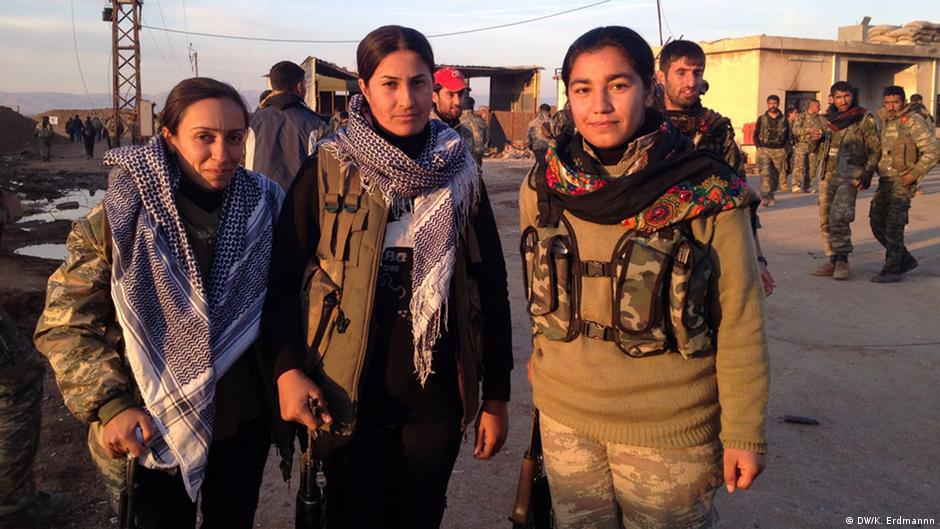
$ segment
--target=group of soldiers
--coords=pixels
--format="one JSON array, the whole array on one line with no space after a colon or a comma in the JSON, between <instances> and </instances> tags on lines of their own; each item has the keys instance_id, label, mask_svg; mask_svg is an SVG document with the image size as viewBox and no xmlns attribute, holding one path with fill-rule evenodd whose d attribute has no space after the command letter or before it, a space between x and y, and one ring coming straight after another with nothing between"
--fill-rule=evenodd
<instances>
[{"instance_id":1,"label":"group of soldiers","mask_svg":"<svg viewBox=\"0 0 940 529\"><path fill-rule=\"evenodd\" d=\"M904 232L912 199L917 193L924 176L940 159L940 146L935 135L935 122L924 106L922 97L916 94L907 102L903 88L893 85L884 89L884 107L874 114L859 106L854 97L855 87L843 80L831 86L826 113L822 113L820 100L810 100L805 112L792 115L792 123L780 108L780 97L772 94L767 99L767 111L758 117L753 135L760 177L759 191L762 207L775 205L775 192L780 189L818 193L820 230L827 261L810 274L844 281L850 276L848 256L852 251L851 232L858 190L868 189L876 172L880 177L869 215L872 234L886 249L885 267L870 280L879 283L898 282L919 264L904 245ZM744 175L744 159L734 138L734 129L729 119L700 103L708 85L703 78L706 60L703 50L692 41L676 40L661 49L654 96L655 103L679 130L699 148L712 149L732 167ZM553 138L572 132L571 117L565 108L550 117L550 107L544 104L529 126L526 143L536 156L543 156ZM787 177L792 171L792 182L788 186Z\"/></svg>"}]
</instances>

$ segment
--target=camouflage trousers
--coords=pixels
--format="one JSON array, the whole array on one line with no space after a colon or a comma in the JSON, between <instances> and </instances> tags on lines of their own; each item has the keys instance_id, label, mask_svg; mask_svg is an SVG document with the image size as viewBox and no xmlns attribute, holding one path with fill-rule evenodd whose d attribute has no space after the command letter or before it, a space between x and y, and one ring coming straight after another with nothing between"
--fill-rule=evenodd
<instances>
[{"instance_id":1,"label":"camouflage trousers","mask_svg":"<svg viewBox=\"0 0 940 529\"><path fill-rule=\"evenodd\" d=\"M818 202L821 233L824 248L826 256L847 255L853 251L853 245L851 239L851 224L855 218L855 207L858 190L854 178L847 178L831 175L827 179L820 181Z\"/></svg>"},{"instance_id":2,"label":"camouflage trousers","mask_svg":"<svg viewBox=\"0 0 940 529\"><path fill-rule=\"evenodd\" d=\"M714 495L722 483L722 448L718 441L706 445L689 448L650 448L603 442L584 436L543 414L540 418L544 460L552 498L552 507L557 529L707 529L717 527L718 515L713 505Z\"/></svg>"},{"instance_id":3,"label":"camouflage trousers","mask_svg":"<svg viewBox=\"0 0 940 529\"><path fill-rule=\"evenodd\" d=\"M915 191L914 186L906 186L900 177L883 177L879 178L877 191L872 201L869 214L871 230L874 236L886 249L886 258L884 268L886 272L894 273L899 272L904 262L913 258L904 245L904 229L908 222L908 214L911 203L911 198Z\"/></svg>"},{"instance_id":4,"label":"camouflage trousers","mask_svg":"<svg viewBox=\"0 0 940 529\"><path fill-rule=\"evenodd\" d=\"M816 174L818 159L816 151L806 144L802 143L794 146L792 163L793 181L794 185L799 185L804 191L808 191L818 185L816 181Z\"/></svg>"},{"instance_id":5,"label":"camouflage trousers","mask_svg":"<svg viewBox=\"0 0 940 529\"><path fill-rule=\"evenodd\" d=\"M87 445L92 461L96 467L103 481L104 489L107 495L110 507L115 514L119 514L120 498L126 486L127 458L111 458L105 451L99 441L103 428L100 422L94 422L89 427L87 439Z\"/></svg>"},{"instance_id":6,"label":"camouflage trousers","mask_svg":"<svg viewBox=\"0 0 940 529\"><path fill-rule=\"evenodd\" d=\"M51 156L51 149L52 139L39 139L39 150L40 156L42 160L46 161L50 160Z\"/></svg>"},{"instance_id":7,"label":"camouflage trousers","mask_svg":"<svg viewBox=\"0 0 940 529\"><path fill-rule=\"evenodd\" d=\"M14 321L0 308L0 410L0 518L28 507L36 500L38 495L33 466L38 451L41 419L41 403L43 388L43 364L33 346L17 332Z\"/></svg>"},{"instance_id":8,"label":"camouflage trousers","mask_svg":"<svg viewBox=\"0 0 940 529\"><path fill-rule=\"evenodd\" d=\"M759 148L757 153L760 178L760 194L762 199L773 198L776 190L781 181L785 184L787 179L786 172L787 154L785 148Z\"/></svg>"}]
</instances>

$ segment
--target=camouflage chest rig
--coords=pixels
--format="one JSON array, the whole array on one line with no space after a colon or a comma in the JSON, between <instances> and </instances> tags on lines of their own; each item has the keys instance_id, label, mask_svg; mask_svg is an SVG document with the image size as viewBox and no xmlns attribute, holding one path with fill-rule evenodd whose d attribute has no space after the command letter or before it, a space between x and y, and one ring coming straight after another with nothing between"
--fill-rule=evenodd
<instances>
[{"instance_id":1,"label":"camouflage chest rig","mask_svg":"<svg viewBox=\"0 0 940 529\"><path fill-rule=\"evenodd\" d=\"M584 338L613 343L623 353L632 357L642 357L676 351L686 358L712 353L714 345L708 307L714 267L710 257L710 240L703 244L695 239L688 221L683 221L652 232L645 232L619 225L602 225L583 220L565 211L555 211L548 215L539 214L536 224L523 229L520 246L527 306L535 335L551 341L569 342Z\"/></svg>"}]
</instances>

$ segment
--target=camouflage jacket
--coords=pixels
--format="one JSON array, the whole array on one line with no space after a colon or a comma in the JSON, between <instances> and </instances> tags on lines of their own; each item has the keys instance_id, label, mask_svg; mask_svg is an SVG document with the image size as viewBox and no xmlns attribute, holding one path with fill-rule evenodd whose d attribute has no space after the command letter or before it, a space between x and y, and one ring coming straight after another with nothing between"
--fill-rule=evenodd
<instances>
[{"instance_id":1,"label":"camouflage jacket","mask_svg":"<svg viewBox=\"0 0 940 529\"><path fill-rule=\"evenodd\" d=\"M793 123L791 131L796 140L796 144L808 148L811 152L819 146L820 140L812 140L811 136L812 130L817 129L823 133L829 130L827 122L824 115L820 113L813 115L806 112L802 112Z\"/></svg>"},{"instance_id":2,"label":"camouflage jacket","mask_svg":"<svg viewBox=\"0 0 940 529\"><path fill-rule=\"evenodd\" d=\"M754 139L755 145L759 148L786 148L790 135L790 127L789 122L783 112L779 113L777 118L772 117L766 112L758 117L754 133Z\"/></svg>"},{"instance_id":3,"label":"camouflage jacket","mask_svg":"<svg viewBox=\"0 0 940 529\"><path fill-rule=\"evenodd\" d=\"M731 120L715 111L699 105L690 111L664 111L665 115L669 118L673 125L687 137L691 139L697 149L708 149L720 155L728 165L735 169L739 174L744 174L744 161L739 148L734 139L734 130Z\"/></svg>"},{"instance_id":4,"label":"camouflage jacket","mask_svg":"<svg viewBox=\"0 0 940 529\"><path fill-rule=\"evenodd\" d=\"M50 361L66 406L82 422L107 421L122 410L138 405L140 401L130 368L125 359L122 332L116 318L111 295L111 244L106 216L103 205L98 205L85 217L75 221L67 240L68 257L49 279L45 309L38 322L34 337L36 347Z\"/></svg>"},{"instance_id":5,"label":"camouflage jacket","mask_svg":"<svg viewBox=\"0 0 940 529\"><path fill-rule=\"evenodd\" d=\"M934 118L923 104L919 103L911 103L907 106L913 111L916 112L922 116L927 122L931 127L936 127L936 123Z\"/></svg>"},{"instance_id":6,"label":"camouflage jacket","mask_svg":"<svg viewBox=\"0 0 940 529\"><path fill-rule=\"evenodd\" d=\"M839 131L833 131L829 128L830 137L828 141L828 151L819 154L826 157L824 178L828 180L834 176L855 179L860 177L873 175L878 165L881 155L881 145L874 117L868 112L861 120Z\"/></svg>"},{"instance_id":7,"label":"camouflage jacket","mask_svg":"<svg viewBox=\"0 0 940 529\"><path fill-rule=\"evenodd\" d=\"M472 111L468 110L464 110L460 117L460 121L461 125L471 132L473 140L471 153L477 161L478 165L482 166L482 162L489 140L489 131L484 119Z\"/></svg>"},{"instance_id":8,"label":"camouflage jacket","mask_svg":"<svg viewBox=\"0 0 940 529\"><path fill-rule=\"evenodd\" d=\"M881 156L878 166L879 175L883 177L902 177L909 173L919 181L937 163L940 156L940 143L936 140L933 129L918 111L908 106L895 118L886 120L881 136Z\"/></svg>"},{"instance_id":9,"label":"camouflage jacket","mask_svg":"<svg viewBox=\"0 0 940 529\"><path fill-rule=\"evenodd\" d=\"M529 122L526 137L526 147L533 151L547 149L552 138L552 122L549 116L544 113L539 113L534 119Z\"/></svg>"},{"instance_id":10,"label":"camouflage jacket","mask_svg":"<svg viewBox=\"0 0 940 529\"><path fill-rule=\"evenodd\" d=\"M430 117L432 119L437 119L443 122L455 130L461 138L467 147L468 151L476 158L474 154L477 148L476 148L474 135L470 128L469 128L459 120L453 123L444 119L437 113L436 108L432 107ZM480 161L478 159L478 166Z\"/></svg>"}]
</instances>

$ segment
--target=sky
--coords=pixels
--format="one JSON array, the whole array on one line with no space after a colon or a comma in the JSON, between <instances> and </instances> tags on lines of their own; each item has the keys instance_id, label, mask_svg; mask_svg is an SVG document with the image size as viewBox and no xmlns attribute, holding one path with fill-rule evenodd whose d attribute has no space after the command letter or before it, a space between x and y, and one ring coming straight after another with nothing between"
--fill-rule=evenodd
<instances>
[{"instance_id":1,"label":"sky","mask_svg":"<svg viewBox=\"0 0 940 529\"><path fill-rule=\"evenodd\" d=\"M486 0L421 0L394 4L386 0L327 2L323 0L145 0L142 24L196 32L294 39L357 40L376 27L387 24L405 24L429 35L521 21L595 3L600 0L505 0L498 2ZM100 20L104 0L1 0L0 5L0 92L35 92L110 93L110 24ZM759 34L835 39L837 27L859 23L863 16L872 16L872 24L899 24L925 19L940 22L940 1L931 0L825 2L818 0L791 0L785 3L754 0L663 0L663 35L705 41ZM568 46L581 34L599 25L626 25L638 31L653 45L659 44L655 0L612 0L591 8L509 28L431 39L437 63L498 66L542 65L542 98L554 94L553 70L560 66ZM285 58L299 63L310 54L354 70L356 44L304 44L237 41L141 29L142 91L151 94L169 90L176 82L192 75L187 52L190 42L198 53L200 74L231 83L240 90L265 89L263 76L272 64ZM473 90L486 93L486 81L471 81Z\"/></svg>"}]
</instances>

